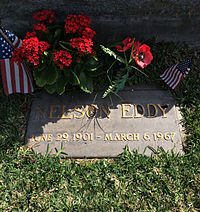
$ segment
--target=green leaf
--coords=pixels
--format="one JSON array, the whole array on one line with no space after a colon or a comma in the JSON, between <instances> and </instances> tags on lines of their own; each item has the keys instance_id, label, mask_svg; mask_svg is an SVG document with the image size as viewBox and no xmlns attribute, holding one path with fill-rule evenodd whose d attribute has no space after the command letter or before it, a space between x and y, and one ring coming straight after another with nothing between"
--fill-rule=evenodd
<instances>
[{"instance_id":1,"label":"green leaf","mask_svg":"<svg viewBox=\"0 0 200 212\"><path fill-rule=\"evenodd\" d=\"M59 41L59 45L64 49L69 51L73 51L71 50L66 47L61 43Z\"/></svg>"},{"instance_id":2,"label":"green leaf","mask_svg":"<svg viewBox=\"0 0 200 212\"><path fill-rule=\"evenodd\" d=\"M80 83L80 81L78 77L75 72L71 71L72 75L71 73L71 81L72 79L71 84L74 85L79 85Z\"/></svg>"},{"instance_id":3,"label":"green leaf","mask_svg":"<svg viewBox=\"0 0 200 212\"><path fill-rule=\"evenodd\" d=\"M64 76L67 82L69 82L70 78L70 75L71 71L69 70L63 70Z\"/></svg>"},{"instance_id":4,"label":"green leaf","mask_svg":"<svg viewBox=\"0 0 200 212\"><path fill-rule=\"evenodd\" d=\"M37 72L43 71L46 67L46 65L44 64L40 65L38 65L36 71Z\"/></svg>"},{"instance_id":5,"label":"green leaf","mask_svg":"<svg viewBox=\"0 0 200 212\"><path fill-rule=\"evenodd\" d=\"M118 81L115 92L116 94L118 91L123 89L126 82L128 78L128 73L124 75L123 75L121 80Z\"/></svg>"},{"instance_id":6,"label":"green leaf","mask_svg":"<svg viewBox=\"0 0 200 212\"><path fill-rule=\"evenodd\" d=\"M100 46L104 52L110 55L111 56L112 56L117 60L122 63L126 64L125 60L114 52L108 48L107 48L102 45L100 45Z\"/></svg>"},{"instance_id":7,"label":"green leaf","mask_svg":"<svg viewBox=\"0 0 200 212\"><path fill-rule=\"evenodd\" d=\"M64 44L69 45L69 42L64 41L60 41L58 42Z\"/></svg>"},{"instance_id":8,"label":"green leaf","mask_svg":"<svg viewBox=\"0 0 200 212\"><path fill-rule=\"evenodd\" d=\"M97 69L89 72L87 72L87 76L94 78L104 74L105 76L105 72L102 72L98 70L98 67Z\"/></svg>"},{"instance_id":9,"label":"green leaf","mask_svg":"<svg viewBox=\"0 0 200 212\"><path fill-rule=\"evenodd\" d=\"M113 84L111 85L110 85L106 91L104 93L102 97L103 98L105 98L109 93L114 92L115 86L117 85Z\"/></svg>"},{"instance_id":10,"label":"green leaf","mask_svg":"<svg viewBox=\"0 0 200 212\"><path fill-rule=\"evenodd\" d=\"M92 71L96 70L99 65L98 61L94 60L96 59L93 59L89 60L87 67L87 70Z\"/></svg>"},{"instance_id":11,"label":"green leaf","mask_svg":"<svg viewBox=\"0 0 200 212\"><path fill-rule=\"evenodd\" d=\"M55 83L51 85L45 85L44 88L48 93L52 94L56 91L57 87L57 83Z\"/></svg>"},{"instance_id":12,"label":"green leaf","mask_svg":"<svg viewBox=\"0 0 200 212\"><path fill-rule=\"evenodd\" d=\"M50 43L54 41L54 36L52 34L48 34L48 37L47 38L49 42Z\"/></svg>"},{"instance_id":13,"label":"green leaf","mask_svg":"<svg viewBox=\"0 0 200 212\"><path fill-rule=\"evenodd\" d=\"M66 78L61 75L60 75L56 83L56 92L60 95L62 95L65 91L65 87L68 81L67 82Z\"/></svg>"},{"instance_id":14,"label":"green leaf","mask_svg":"<svg viewBox=\"0 0 200 212\"><path fill-rule=\"evenodd\" d=\"M57 24L57 25L48 26L48 29L51 30L62 29L63 27L62 26Z\"/></svg>"},{"instance_id":15,"label":"green leaf","mask_svg":"<svg viewBox=\"0 0 200 212\"><path fill-rule=\"evenodd\" d=\"M74 70L74 74L75 72L78 76L83 70L84 72L84 68L85 68L83 64L78 63L78 64L75 65Z\"/></svg>"},{"instance_id":16,"label":"green leaf","mask_svg":"<svg viewBox=\"0 0 200 212\"><path fill-rule=\"evenodd\" d=\"M49 73L48 74L48 69L45 69L41 71L40 72L36 71L33 72L33 75L36 82L36 85L40 87L44 87L46 84L48 79Z\"/></svg>"},{"instance_id":17,"label":"green leaf","mask_svg":"<svg viewBox=\"0 0 200 212\"><path fill-rule=\"evenodd\" d=\"M102 98L104 98L110 93L115 93L117 96L117 93L118 91L123 89L126 82L128 78L128 73L125 74L121 76L121 73L119 73L116 77L116 79L115 79L104 93Z\"/></svg>"},{"instance_id":18,"label":"green leaf","mask_svg":"<svg viewBox=\"0 0 200 212\"><path fill-rule=\"evenodd\" d=\"M148 78L150 77L141 70L134 66L132 66L130 67L138 71L144 75Z\"/></svg>"},{"instance_id":19,"label":"green leaf","mask_svg":"<svg viewBox=\"0 0 200 212\"><path fill-rule=\"evenodd\" d=\"M91 93L93 92L93 81L90 77L86 76L84 72L81 72L79 77L80 81L80 87L84 92Z\"/></svg>"},{"instance_id":20,"label":"green leaf","mask_svg":"<svg viewBox=\"0 0 200 212\"><path fill-rule=\"evenodd\" d=\"M46 57L48 54L48 53L49 52L45 51L43 52Z\"/></svg>"},{"instance_id":21,"label":"green leaf","mask_svg":"<svg viewBox=\"0 0 200 212\"><path fill-rule=\"evenodd\" d=\"M57 66L52 65L50 67L49 65L48 71L49 69L49 74L47 82L47 84L51 85L55 83L58 77L58 71L56 67Z\"/></svg>"},{"instance_id":22,"label":"green leaf","mask_svg":"<svg viewBox=\"0 0 200 212\"><path fill-rule=\"evenodd\" d=\"M57 29L54 34L54 37L56 40L60 40L62 30L61 29Z\"/></svg>"}]
</instances>

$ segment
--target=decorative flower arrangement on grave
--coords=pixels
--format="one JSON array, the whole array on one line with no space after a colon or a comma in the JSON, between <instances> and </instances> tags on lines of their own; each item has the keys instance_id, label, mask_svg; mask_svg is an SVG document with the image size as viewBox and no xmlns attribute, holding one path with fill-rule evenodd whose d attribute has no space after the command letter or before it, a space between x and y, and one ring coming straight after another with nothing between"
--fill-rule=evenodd
<instances>
[{"instance_id":1,"label":"decorative flower arrangement on grave","mask_svg":"<svg viewBox=\"0 0 200 212\"><path fill-rule=\"evenodd\" d=\"M97 71L98 62L95 56L95 52L93 49L93 38L96 33L92 30L90 17L86 15L68 15L65 21L65 25L63 26L57 24L54 14L54 11L44 10L34 14L33 19L39 23L33 25L33 32L27 32L26 36L23 40L20 48L16 48L13 54L13 60L19 63L24 61L29 64L33 71L33 76L37 86L46 88L45 89L48 93L52 93L56 92L60 95L64 93L66 86L79 86L84 92L92 93L93 89L93 80L99 74Z\"/></svg>"},{"instance_id":2,"label":"decorative flower arrangement on grave","mask_svg":"<svg viewBox=\"0 0 200 212\"><path fill-rule=\"evenodd\" d=\"M110 85L102 97L106 97L110 92L117 94L118 91L123 89L125 85L126 81L130 79L130 75L132 75L131 79L132 78L134 77L134 70L140 72L145 75L146 75L143 71L138 68L140 67L135 66L135 63L143 69L150 64L153 58L153 57L150 51L150 47L145 44L141 44L138 40L136 42L134 38L127 37L122 41L122 45L116 45L115 48L118 53L117 54L109 48L107 48L102 45L101 46L102 50L113 58L113 61L107 72L112 72L111 76L108 76L108 77L110 81ZM115 63L117 63L118 67L114 67Z\"/></svg>"},{"instance_id":3,"label":"decorative flower arrangement on grave","mask_svg":"<svg viewBox=\"0 0 200 212\"><path fill-rule=\"evenodd\" d=\"M45 10L34 13L33 19L39 23L33 24L33 31L27 33L20 47L15 49L13 53L13 60L18 63L27 62L33 71L33 77L37 86L42 87L49 93L51 94L55 92L61 95L68 89L73 88L77 86L85 92L92 93L95 88L102 86L106 90L103 97L107 96L111 92L117 94L117 92L123 88L126 82L130 77L132 70L142 71L133 64L135 63L143 69L145 67L152 62L153 57L150 51L150 47L144 44L143 45L129 37L122 41L122 45L118 45L115 47L118 54L115 53L111 48L107 48L102 45L98 48L94 49L94 44L93 39L96 33L91 27L91 21L89 16L85 15L68 15L65 20L64 25L59 25L56 23L55 12L48 10ZM119 62L121 65L117 67L114 65Z\"/></svg>"}]
</instances>

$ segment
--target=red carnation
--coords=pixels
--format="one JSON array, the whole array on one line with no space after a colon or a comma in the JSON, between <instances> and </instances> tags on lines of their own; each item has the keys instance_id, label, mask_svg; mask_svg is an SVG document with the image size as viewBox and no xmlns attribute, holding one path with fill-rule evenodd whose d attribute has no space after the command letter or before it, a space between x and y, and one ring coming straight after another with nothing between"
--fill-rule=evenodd
<instances>
[{"instance_id":1,"label":"red carnation","mask_svg":"<svg viewBox=\"0 0 200 212\"><path fill-rule=\"evenodd\" d=\"M153 59L153 57L150 51L150 47L145 44L141 45L138 49L136 53L135 60L138 65L142 68L143 68L150 64Z\"/></svg>"},{"instance_id":2,"label":"red carnation","mask_svg":"<svg viewBox=\"0 0 200 212\"><path fill-rule=\"evenodd\" d=\"M66 51L61 51L63 50L55 52L54 51L54 56L53 60L55 63L56 64L62 69L65 67L63 66L69 66L71 64L72 60L72 56Z\"/></svg>"},{"instance_id":3,"label":"red carnation","mask_svg":"<svg viewBox=\"0 0 200 212\"><path fill-rule=\"evenodd\" d=\"M121 52L125 52L126 51L132 47L133 43L134 40L132 38L128 37L122 41L123 45L123 47L119 45L116 46L117 51Z\"/></svg>"}]
</instances>

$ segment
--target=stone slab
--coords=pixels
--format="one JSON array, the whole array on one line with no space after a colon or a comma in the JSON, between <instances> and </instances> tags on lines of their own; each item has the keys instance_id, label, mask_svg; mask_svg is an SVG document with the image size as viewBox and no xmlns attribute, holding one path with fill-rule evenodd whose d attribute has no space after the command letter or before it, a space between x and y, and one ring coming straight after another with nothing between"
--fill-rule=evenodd
<instances>
[{"instance_id":1,"label":"stone slab","mask_svg":"<svg viewBox=\"0 0 200 212\"><path fill-rule=\"evenodd\" d=\"M149 39L155 37L157 41L181 41L186 43L193 47L200 48L199 38L200 30L199 24L200 20L200 7L199 0L151 0L88 0L80 1L82 0L33 0L1 0L0 3L1 25L8 29L22 38L24 37L27 31L32 31L32 27L33 23L32 14L37 11L42 9L48 9L56 11L56 18L58 22L63 22L66 18L67 14L85 14L91 17L92 28L96 31L96 39L104 43L108 41L109 44L116 41L120 41L129 36L135 36L141 42L140 38Z\"/></svg>"},{"instance_id":2,"label":"stone slab","mask_svg":"<svg viewBox=\"0 0 200 212\"><path fill-rule=\"evenodd\" d=\"M120 98L113 95L111 98L101 99L102 94L92 95L76 93L70 96L62 96L43 94L33 100L27 128L26 139L26 145L32 148L39 153L45 154L48 146L51 154L56 154L56 149L59 151L62 145L63 151L68 155L64 157L83 158L89 158L116 157L122 152L127 144L131 150L136 149L141 153L145 152L146 155L151 155L152 151L148 146L157 149L160 147L167 151L172 149L177 153L182 153L182 144L181 137L182 135L180 121L180 114L173 98L169 92L162 90L151 89L146 87L137 89L129 89L119 92Z\"/></svg>"}]
</instances>

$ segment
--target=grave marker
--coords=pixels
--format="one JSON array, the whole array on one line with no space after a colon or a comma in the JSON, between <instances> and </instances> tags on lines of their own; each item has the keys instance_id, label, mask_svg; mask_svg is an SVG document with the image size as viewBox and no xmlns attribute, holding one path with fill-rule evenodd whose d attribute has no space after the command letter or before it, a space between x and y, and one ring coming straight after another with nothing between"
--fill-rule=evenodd
<instances>
[{"instance_id":1,"label":"grave marker","mask_svg":"<svg viewBox=\"0 0 200 212\"><path fill-rule=\"evenodd\" d=\"M172 149L177 153L182 151L182 143L181 139L182 135L180 121L180 114L176 106L173 97L166 91L142 87L134 90L126 90L119 92L121 99L113 95L111 99L102 99L100 95L75 94L70 96L59 96L46 94L42 94L39 98L34 99L32 105L27 129L26 138L27 145L33 148L37 152L46 153L48 144L51 155L56 153L55 149L60 150L62 144L64 153L67 153L67 157L81 158L86 157L90 158L95 157L117 157L127 145L132 149L136 149L142 154L145 150L145 155L149 155L153 152L147 147L149 146L155 149L161 147L166 151Z\"/></svg>"}]
</instances>

